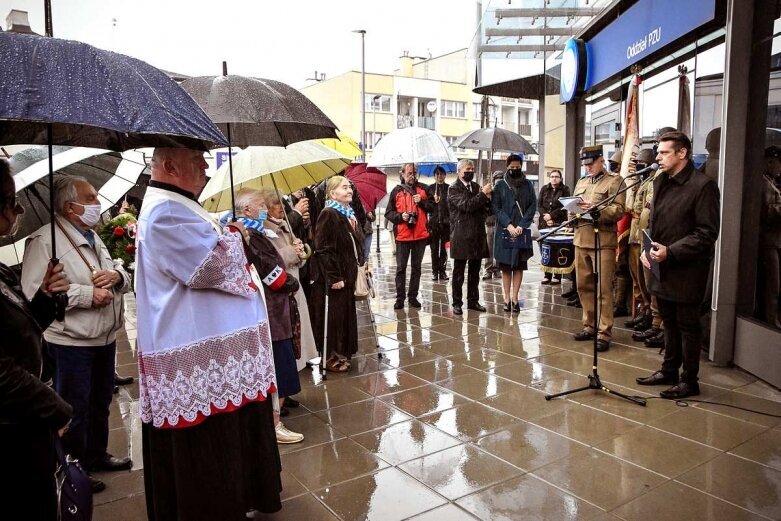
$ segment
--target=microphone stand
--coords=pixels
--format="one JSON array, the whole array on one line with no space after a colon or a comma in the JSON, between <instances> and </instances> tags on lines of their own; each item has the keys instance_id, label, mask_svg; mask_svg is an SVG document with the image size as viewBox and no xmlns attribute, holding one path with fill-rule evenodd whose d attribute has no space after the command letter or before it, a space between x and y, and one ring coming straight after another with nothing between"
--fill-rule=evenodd
<instances>
[{"instance_id":1,"label":"microphone stand","mask_svg":"<svg viewBox=\"0 0 781 521\"><path fill-rule=\"evenodd\" d=\"M597 347L599 322L601 311L599 304L600 285L599 276L601 257L598 222L600 211L613 203L618 196L639 185L643 182L642 178L637 181L627 185L614 194L585 212L576 214L571 218L536 240L541 244L546 239L561 229L579 221L590 221L585 216L590 215L594 235L595 257L592 263L592 279L594 287L594 296L593 301L594 316L592 326L594 332L593 339L593 356L592 373L586 376L589 381L588 385L552 394L546 394L545 399L547 400L587 390L600 390L620 397L642 406L646 406L646 399L634 396L630 396L611 389L602 384L598 369L598 351Z\"/></svg>"}]
</instances>

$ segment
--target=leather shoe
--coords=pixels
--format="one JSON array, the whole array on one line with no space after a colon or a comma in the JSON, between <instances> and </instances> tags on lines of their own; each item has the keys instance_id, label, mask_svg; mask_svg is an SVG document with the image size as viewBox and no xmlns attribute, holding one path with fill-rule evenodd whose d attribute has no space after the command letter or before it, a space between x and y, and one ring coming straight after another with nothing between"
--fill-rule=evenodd
<instances>
[{"instance_id":1,"label":"leather shoe","mask_svg":"<svg viewBox=\"0 0 781 521\"><path fill-rule=\"evenodd\" d=\"M468 309L473 310L480 312L485 312L486 308L480 304L479 303L475 303L473 304L469 304L467 307Z\"/></svg>"},{"instance_id":2,"label":"leather shoe","mask_svg":"<svg viewBox=\"0 0 781 521\"><path fill-rule=\"evenodd\" d=\"M117 458L107 453L102 459L92 463L89 467L90 470L107 471L119 471L130 470L132 467L132 461L129 457L123 458Z\"/></svg>"},{"instance_id":3,"label":"leather shoe","mask_svg":"<svg viewBox=\"0 0 781 521\"><path fill-rule=\"evenodd\" d=\"M409 298L408 301L410 306L416 308L421 308L422 306L422 304L415 298Z\"/></svg>"},{"instance_id":4,"label":"leather shoe","mask_svg":"<svg viewBox=\"0 0 781 521\"><path fill-rule=\"evenodd\" d=\"M449 279L449 278L445 273L441 273L439 277L440 280L443 281L448 281Z\"/></svg>"},{"instance_id":5,"label":"leather shoe","mask_svg":"<svg viewBox=\"0 0 781 521\"><path fill-rule=\"evenodd\" d=\"M664 335L663 331L655 335L649 337L645 339L644 344L647 347L655 348L656 347L663 347L665 344Z\"/></svg>"},{"instance_id":6,"label":"leather shoe","mask_svg":"<svg viewBox=\"0 0 781 521\"><path fill-rule=\"evenodd\" d=\"M644 341L659 334L664 332L659 328L652 327L647 330L633 333L632 338L636 341Z\"/></svg>"},{"instance_id":7,"label":"leather shoe","mask_svg":"<svg viewBox=\"0 0 781 521\"><path fill-rule=\"evenodd\" d=\"M678 375L666 374L661 371L657 371L646 377L637 377L635 382L639 385L649 386L656 385L676 385L678 382Z\"/></svg>"},{"instance_id":8,"label":"leather shoe","mask_svg":"<svg viewBox=\"0 0 781 521\"><path fill-rule=\"evenodd\" d=\"M285 406L282 406L280 409L279 416L281 417L285 417L289 415L290 413L289 409Z\"/></svg>"},{"instance_id":9,"label":"leather shoe","mask_svg":"<svg viewBox=\"0 0 781 521\"><path fill-rule=\"evenodd\" d=\"M580 300L577 298L571 298L566 304L567 306L571 306L578 307L580 304Z\"/></svg>"},{"instance_id":10,"label":"leather shoe","mask_svg":"<svg viewBox=\"0 0 781 521\"><path fill-rule=\"evenodd\" d=\"M92 494L97 493L104 491L106 487L105 483L89 474L88 475L91 487Z\"/></svg>"},{"instance_id":11,"label":"leather shoe","mask_svg":"<svg viewBox=\"0 0 781 521\"><path fill-rule=\"evenodd\" d=\"M511 302L505 302L502 309L503 309L504 312L511 312L512 310L512 306Z\"/></svg>"},{"instance_id":12,"label":"leather shoe","mask_svg":"<svg viewBox=\"0 0 781 521\"><path fill-rule=\"evenodd\" d=\"M438 274L434 274L432 278L432 281L438 281L439 279L439 278Z\"/></svg>"},{"instance_id":13,"label":"leather shoe","mask_svg":"<svg viewBox=\"0 0 781 521\"><path fill-rule=\"evenodd\" d=\"M680 382L672 387L660 392L660 397L664 399L681 399L692 396L696 396L700 394L699 385L695 383Z\"/></svg>"},{"instance_id":14,"label":"leather shoe","mask_svg":"<svg viewBox=\"0 0 781 521\"><path fill-rule=\"evenodd\" d=\"M454 315L463 315L463 311L461 306L454 305L453 307L453 311Z\"/></svg>"},{"instance_id":15,"label":"leather shoe","mask_svg":"<svg viewBox=\"0 0 781 521\"><path fill-rule=\"evenodd\" d=\"M597 342L596 347L598 352L605 352L609 350L610 346L610 341L601 339L600 338Z\"/></svg>"},{"instance_id":16,"label":"leather shoe","mask_svg":"<svg viewBox=\"0 0 781 521\"><path fill-rule=\"evenodd\" d=\"M567 299L569 299L577 295L577 291L574 289L573 289L561 294L561 297Z\"/></svg>"},{"instance_id":17,"label":"leather shoe","mask_svg":"<svg viewBox=\"0 0 781 521\"><path fill-rule=\"evenodd\" d=\"M543 285L549 285L551 283L551 279L547 278L544 278L540 283Z\"/></svg>"},{"instance_id":18,"label":"leather shoe","mask_svg":"<svg viewBox=\"0 0 781 521\"><path fill-rule=\"evenodd\" d=\"M625 327L629 328L633 328L633 329L638 326L644 322L646 317L642 314L639 314L634 318L624 322Z\"/></svg>"},{"instance_id":19,"label":"leather shoe","mask_svg":"<svg viewBox=\"0 0 781 521\"><path fill-rule=\"evenodd\" d=\"M521 310L519 301L517 302L512 305L512 309L514 313L520 313Z\"/></svg>"},{"instance_id":20,"label":"leather shoe","mask_svg":"<svg viewBox=\"0 0 781 521\"><path fill-rule=\"evenodd\" d=\"M291 397L286 397L285 400L285 407L292 408L297 408L300 406L300 402Z\"/></svg>"},{"instance_id":21,"label":"leather shoe","mask_svg":"<svg viewBox=\"0 0 781 521\"><path fill-rule=\"evenodd\" d=\"M551 280L551 285L560 285L561 283L561 279L559 278L555 278Z\"/></svg>"},{"instance_id":22,"label":"leather shoe","mask_svg":"<svg viewBox=\"0 0 781 521\"><path fill-rule=\"evenodd\" d=\"M577 333L573 335L574 339L577 341L583 341L592 340L594 337L594 333L589 331L584 330L582 331Z\"/></svg>"},{"instance_id":23,"label":"leather shoe","mask_svg":"<svg viewBox=\"0 0 781 521\"><path fill-rule=\"evenodd\" d=\"M629 316L630 314L627 308L625 307L615 307L613 313L614 318L618 317L622 317Z\"/></svg>"},{"instance_id":24,"label":"leather shoe","mask_svg":"<svg viewBox=\"0 0 781 521\"><path fill-rule=\"evenodd\" d=\"M132 384L135 380L133 376L125 376L127 377L119 376L116 372L115 375L115 379L114 377L115 385L122 386Z\"/></svg>"},{"instance_id":25,"label":"leather shoe","mask_svg":"<svg viewBox=\"0 0 781 521\"><path fill-rule=\"evenodd\" d=\"M404 308L404 302L399 300L397 300L394 305L394 310L399 310Z\"/></svg>"}]
</instances>

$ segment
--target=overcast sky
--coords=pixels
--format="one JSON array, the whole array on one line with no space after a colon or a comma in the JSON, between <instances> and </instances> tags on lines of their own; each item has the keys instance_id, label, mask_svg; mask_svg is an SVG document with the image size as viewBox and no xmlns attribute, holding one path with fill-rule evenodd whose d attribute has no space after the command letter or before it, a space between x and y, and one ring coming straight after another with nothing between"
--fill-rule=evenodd
<instances>
[{"instance_id":1,"label":"overcast sky","mask_svg":"<svg viewBox=\"0 0 781 521\"><path fill-rule=\"evenodd\" d=\"M469 46L475 31L476 0L99 0L51 0L53 7L53 27L55 36L83 41L102 48L134 56L163 69L189 75L211 75L221 73L221 62L227 59L230 73L278 79L300 89L318 70L330 77L361 67L361 36L350 31L357 29L366 29L366 72L391 73L397 66L398 58L405 49L418 56L438 55ZM11 9L28 10L33 31L44 33L43 0L0 0L0 24L5 30L5 18Z\"/></svg>"}]
</instances>

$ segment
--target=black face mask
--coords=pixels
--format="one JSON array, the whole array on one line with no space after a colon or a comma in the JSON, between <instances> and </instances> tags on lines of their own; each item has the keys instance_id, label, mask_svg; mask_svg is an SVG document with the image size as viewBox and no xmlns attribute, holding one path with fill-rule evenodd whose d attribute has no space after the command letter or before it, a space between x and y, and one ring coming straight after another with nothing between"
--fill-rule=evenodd
<instances>
[{"instance_id":1,"label":"black face mask","mask_svg":"<svg viewBox=\"0 0 781 521\"><path fill-rule=\"evenodd\" d=\"M523 173L522 169L508 169L507 172L510 178L515 179L516 179L520 178L523 174Z\"/></svg>"},{"instance_id":2,"label":"black face mask","mask_svg":"<svg viewBox=\"0 0 781 521\"><path fill-rule=\"evenodd\" d=\"M464 171L463 174L463 180L467 182L471 182L473 180L474 176L474 171Z\"/></svg>"}]
</instances>

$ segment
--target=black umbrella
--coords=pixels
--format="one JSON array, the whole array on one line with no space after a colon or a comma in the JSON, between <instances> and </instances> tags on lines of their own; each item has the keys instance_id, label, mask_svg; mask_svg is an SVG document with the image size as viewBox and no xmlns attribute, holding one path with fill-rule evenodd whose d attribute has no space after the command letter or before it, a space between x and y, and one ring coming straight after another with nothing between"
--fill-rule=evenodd
<instances>
[{"instance_id":1,"label":"black umbrella","mask_svg":"<svg viewBox=\"0 0 781 521\"><path fill-rule=\"evenodd\" d=\"M227 144L224 137L194 101L169 77L157 69L137 59L96 48L80 42L3 31L0 35L0 61L4 70L0 80L0 144L36 144L81 146L119 151L145 147L181 147L207 149L213 146ZM52 216L52 263L57 264L54 225ZM50 148L49 177L51 187L54 169ZM53 193L48 207L53 211Z\"/></svg>"},{"instance_id":2,"label":"black umbrella","mask_svg":"<svg viewBox=\"0 0 781 521\"><path fill-rule=\"evenodd\" d=\"M121 153L92 149L52 146L55 178L62 175L78 176L83 177L98 191L98 198L104 212L112 207L126 194L135 187L139 177L146 167L142 153L134 151ZM12 237L0 238L0 260L9 265L21 263L23 254L22 243L32 233L42 226L50 222L50 212L49 201L51 197L47 176L48 172L48 147L33 147L14 154L10 161L14 175L18 201L25 211L18 230Z\"/></svg>"},{"instance_id":3,"label":"black umbrella","mask_svg":"<svg viewBox=\"0 0 781 521\"><path fill-rule=\"evenodd\" d=\"M227 63L223 61L223 76L198 77L185 80L181 85L196 101L227 136L230 147L267 146L285 146L297 142L325 138L337 138L336 126L311 100L295 89L279 81L227 74ZM235 209L235 200L232 161L232 150L228 155L231 190L231 204Z\"/></svg>"}]
</instances>

